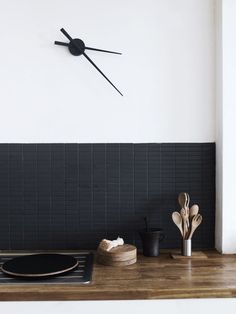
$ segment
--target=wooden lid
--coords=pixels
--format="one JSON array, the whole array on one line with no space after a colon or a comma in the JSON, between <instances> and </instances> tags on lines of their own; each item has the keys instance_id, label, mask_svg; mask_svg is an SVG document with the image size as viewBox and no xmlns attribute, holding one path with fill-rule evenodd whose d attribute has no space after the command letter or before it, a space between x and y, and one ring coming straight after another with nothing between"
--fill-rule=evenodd
<instances>
[{"instance_id":1,"label":"wooden lid","mask_svg":"<svg viewBox=\"0 0 236 314\"><path fill-rule=\"evenodd\" d=\"M132 264L136 262L137 258L137 250L135 246L127 244L124 244L124 245L113 248L109 251L106 251L99 248L97 252L97 262L105 265L116 266L124 266Z\"/></svg>"},{"instance_id":2,"label":"wooden lid","mask_svg":"<svg viewBox=\"0 0 236 314\"><path fill-rule=\"evenodd\" d=\"M128 244L123 244L125 245L121 245L111 249L110 251L106 251L101 249L102 252L104 252L104 254L109 255L116 255L121 254L128 253L136 251L136 247L132 245Z\"/></svg>"}]
</instances>

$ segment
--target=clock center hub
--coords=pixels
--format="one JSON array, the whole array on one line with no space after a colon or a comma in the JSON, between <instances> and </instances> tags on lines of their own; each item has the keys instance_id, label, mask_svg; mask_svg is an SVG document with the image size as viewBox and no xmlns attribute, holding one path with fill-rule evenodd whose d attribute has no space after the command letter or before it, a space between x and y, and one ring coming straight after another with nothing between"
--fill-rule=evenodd
<instances>
[{"instance_id":1,"label":"clock center hub","mask_svg":"<svg viewBox=\"0 0 236 314\"><path fill-rule=\"evenodd\" d=\"M85 45L83 41L80 39L76 39L78 38L74 39L70 42L68 47L71 54L75 56L78 56L84 53L85 49Z\"/></svg>"}]
</instances>

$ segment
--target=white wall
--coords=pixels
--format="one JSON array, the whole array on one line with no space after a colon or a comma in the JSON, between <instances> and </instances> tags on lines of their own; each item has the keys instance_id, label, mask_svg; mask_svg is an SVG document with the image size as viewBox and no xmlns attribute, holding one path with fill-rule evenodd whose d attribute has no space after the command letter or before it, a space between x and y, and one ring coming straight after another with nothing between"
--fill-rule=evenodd
<instances>
[{"instance_id":1,"label":"white wall","mask_svg":"<svg viewBox=\"0 0 236 314\"><path fill-rule=\"evenodd\" d=\"M141 314L147 313L154 314L161 312L168 314L172 313L179 314L197 314L201 313L214 312L214 314L220 314L224 313L231 314L235 314L236 299L191 299L169 300L159 300L113 301L86 301L70 302L71 301L62 302L0 302L0 311L3 313L14 313L18 312L26 314L42 314L40 313L49 314L85 313L92 314L90 313L103 314L109 313L118 314L128 314L132 313Z\"/></svg>"},{"instance_id":2,"label":"white wall","mask_svg":"<svg viewBox=\"0 0 236 314\"><path fill-rule=\"evenodd\" d=\"M215 140L215 49L214 0L57 0L52 1L44 0L0 0L0 103L1 107L0 124L0 142L206 142ZM124 52L122 56L111 55L95 52L87 53L124 94L123 99L83 57L73 57L64 47L54 46L54 40L66 40L59 30L62 26L74 37L82 37L87 45Z\"/></svg>"},{"instance_id":3,"label":"white wall","mask_svg":"<svg viewBox=\"0 0 236 314\"><path fill-rule=\"evenodd\" d=\"M223 197L222 193L223 189L223 133L223 119L222 112L223 114L222 99L222 84L223 64L222 60L223 56L222 51L222 0L216 0L216 199L215 238L215 245L218 251L222 253L223 235L223 212L222 214Z\"/></svg>"},{"instance_id":4,"label":"white wall","mask_svg":"<svg viewBox=\"0 0 236 314\"><path fill-rule=\"evenodd\" d=\"M221 248L219 243L219 247L223 253L236 253L236 213L234 205L235 201L236 153L236 143L235 139L236 129L235 119L236 115L236 90L235 86L236 80L236 39L235 35L236 23L236 0L222 0L222 36L221 40L222 50L222 95L219 95L218 104L218 115L220 118L217 125L218 132L217 141L217 161L217 171L220 175L217 179L217 193L222 202L218 204L217 213L218 221L221 226L217 231L218 237L221 242Z\"/></svg>"}]
</instances>

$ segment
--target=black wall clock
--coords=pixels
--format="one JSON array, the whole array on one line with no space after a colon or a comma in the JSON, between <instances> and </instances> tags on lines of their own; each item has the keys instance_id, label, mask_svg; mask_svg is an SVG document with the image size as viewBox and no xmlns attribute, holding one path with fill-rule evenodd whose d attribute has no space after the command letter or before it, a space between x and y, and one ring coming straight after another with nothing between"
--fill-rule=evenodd
<instances>
[{"instance_id":1,"label":"black wall clock","mask_svg":"<svg viewBox=\"0 0 236 314\"><path fill-rule=\"evenodd\" d=\"M68 47L69 50L72 55L77 56L83 55L96 69L98 71L99 71L102 76L114 87L121 96L123 96L123 95L119 90L107 77L98 67L88 56L85 52L85 50L90 50L108 53L116 54L121 55L121 53L119 52L110 51L106 50L89 47L85 46L84 42L80 39L77 38L73 39L63 28L59 31L61 31L69 41L69 43L68 43L57 41L53 42L57 45L65 46Z\"/></svg>"}]
</instances>

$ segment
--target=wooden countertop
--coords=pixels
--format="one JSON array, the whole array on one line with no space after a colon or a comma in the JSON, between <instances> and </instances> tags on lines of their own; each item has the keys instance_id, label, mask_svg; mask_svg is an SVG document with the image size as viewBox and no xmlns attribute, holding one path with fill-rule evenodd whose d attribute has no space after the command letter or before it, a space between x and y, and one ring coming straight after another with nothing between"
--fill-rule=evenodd
<instances>
[{"instance_id":1,"label":"wooden countertop","mask_svg":"<svg viewBox=\"0 0 236 314\"><path fill-rule=\"evenodd\" d=\"M236 297L236 255L221 255L215 251L206 251L208 259L196 260L173 260L168 253L162 253L158 258L139 255L137 264L131 265L123 268L104 266L95 263L94 267L92 284L86 285L0 285L0 300L10 301L36 300L126 300L149 299L167 299L190 298L221 298Z\"/></svg>"}]
</instances>

